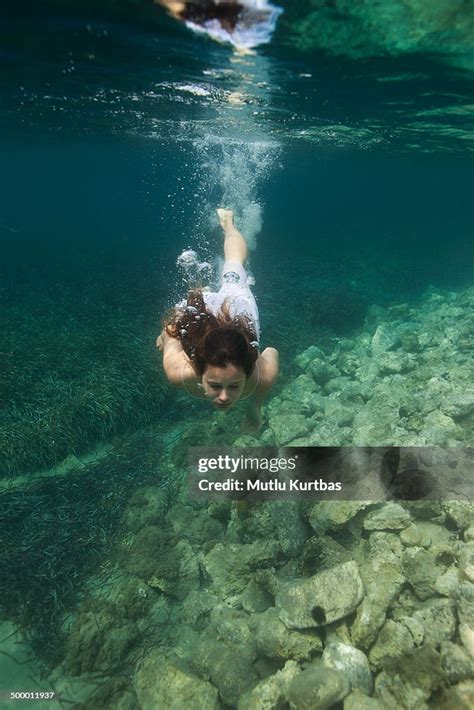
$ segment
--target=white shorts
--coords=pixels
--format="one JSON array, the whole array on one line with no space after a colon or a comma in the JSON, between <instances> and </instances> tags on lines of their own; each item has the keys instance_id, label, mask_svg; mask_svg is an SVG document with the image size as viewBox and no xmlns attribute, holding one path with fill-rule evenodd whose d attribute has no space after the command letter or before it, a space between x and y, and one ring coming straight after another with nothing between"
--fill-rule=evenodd
<instances>
[{"instance_id":1,"label":"white shorts","mask_svg":"<svg viewBox=\"0 0 474 710\"><path fill-rule=\"evenodd\" d=\"M222 273L221 287L218 292L205 291L203 294L205 304L214 315L220 310L225 300L229 307L229 313L232 318L242 315L249 319L255 330L258 341L260 338L260 328L258 308L253 294L249 286L247 274L243 266L239 261L228 261L224 262Z\"/></svg>"}]
</instances>

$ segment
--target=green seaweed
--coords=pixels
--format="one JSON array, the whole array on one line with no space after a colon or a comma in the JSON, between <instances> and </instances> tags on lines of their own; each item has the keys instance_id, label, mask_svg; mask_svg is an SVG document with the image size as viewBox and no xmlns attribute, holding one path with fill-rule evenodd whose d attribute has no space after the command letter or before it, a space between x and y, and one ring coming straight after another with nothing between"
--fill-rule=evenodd
<instances>
[{"instance_id":1,"label":"green seaweed","mask_svg":"<svg viewBox=\"0 0 474 710\"><path fill-rule=\"evenodd\" d=\"M41 290L39 294L33 294L29 289L9 299L4 296L0 316L0 329L4 335L0 357L0 399L3 404L0 414L0 478L56 465L69 454L79 454L116 435L127 433L154 422L161 416L170 391L162 373L154 341L159 328L158 315L150 316L150 305L137 316L137 305L124 296L100 293L100 284L94 282L80 299L71 287L59 294Z\"/></svg>"},{"instance_id":2,"label":"green seaweed","mask_svg":"<svg viewBox=\"0 0 474 710\"><path fill-rule=\"evenodd\" d=\"M107 456L77 472L71 472L66 476L55 476L44 478L24 489L4 490L0 495L0 537L2 548L0 563L0 596L2 600L0 616L18 624L36 656L49 665L57 662L64 654L64 638L63 626L65 614L76 608L86 579L92 574L98 572L105 556L110 557L117 535L123 525L122 518L124 509L132 492L139 486L151 481L160 483L159 473L161 452L158 439L152 432L143 431L126 438Z\"/></svg>"}]
</instances>

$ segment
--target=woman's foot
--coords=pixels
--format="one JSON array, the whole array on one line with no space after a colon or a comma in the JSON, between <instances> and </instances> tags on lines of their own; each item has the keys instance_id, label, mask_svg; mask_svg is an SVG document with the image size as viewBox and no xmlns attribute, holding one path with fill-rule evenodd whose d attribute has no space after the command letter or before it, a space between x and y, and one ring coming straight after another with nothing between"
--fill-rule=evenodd
<instances>
[{"instance_id":1,"label":"woman's foot","mask_svg":"<svg viewBox=\"0 0 474 710\"><path fill-rule=\"evenodd\" d=\"M222 227L225 232L227 227L233 225L233 218L234 214L232 210L221 208L216 209Z\"/></svg>"}]
</instances>

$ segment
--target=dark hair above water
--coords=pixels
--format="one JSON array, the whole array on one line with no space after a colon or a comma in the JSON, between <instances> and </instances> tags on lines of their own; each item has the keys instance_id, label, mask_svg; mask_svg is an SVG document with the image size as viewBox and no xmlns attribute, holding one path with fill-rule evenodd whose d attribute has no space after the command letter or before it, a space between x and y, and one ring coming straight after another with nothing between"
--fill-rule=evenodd
<instances>
[{"instance_id":1,"label":"dark hair above water","mask_svg":"<svg viewBox=\"0 0 474 710\"><path fill-rule=\"evenodd\" d=\"M207 21L217 19L225 30L232 32L235 28L243 9L243 5L235 0L226 0L222 1L210 0L188 0L183 9L179 14L181 19L191 21L199 25L203 24Z\"/></svg>"},{"instance_id":2,"label":"dark hair above water","mask_svg":"<svg viewBox=\"0 0 474 710\"><path fill-rule=\"evenodd\" d=\"M216 316L207 310L201 289L195 289L189 293L186 306L182 308L175 307L164 323L168 335L179 340L198 376L202 377L207 366L224 367L229 364L242 368L247 378L252 374L259 352L256 343L256 333L250 321L244 316L231 317L225 303Z\"/></svg>"}]
</instances>

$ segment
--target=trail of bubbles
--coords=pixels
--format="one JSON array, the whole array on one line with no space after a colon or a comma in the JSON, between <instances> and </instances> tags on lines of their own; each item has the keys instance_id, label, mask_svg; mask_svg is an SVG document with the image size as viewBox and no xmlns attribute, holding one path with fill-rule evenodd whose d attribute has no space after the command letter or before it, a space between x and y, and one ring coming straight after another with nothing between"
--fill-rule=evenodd
<instances>
[{"instance_id":1,"label":"trail of bubbles","mask_svg":"<svg viewBox=\"0 0 474 710\"><path fill-rule=\"evenodd\" d=\"M271 104L271 60L265 56L233 53L229 59L229 66L206 71L206 78L211 76L216 85L206 82L206 96L198 84L179 84L179 90L206 100L213 95L214 116L201 121L185 122L176 125L176 150L187 151L192 144L192 154L183 161L188 170L187 174L176 178L176 188L168 196L173 213L173 222L177 232L184 230L181 245L187 255L193 252L193 264L178 259L179 272L186 287L197 285L219 287L220 261L222 254L222 232L216 213L216 207L233 209L236 226L244 236L251 251L256 249L258 235L262 230L264 205L263 191L270 176L280 164L281 143L265 131L265 124L262 118ZM210 264L213 276L208 277Z\"/></svg>"},{"instance_id":2,"label":"trail of bubbles","mask_svg":"<svg viewBox=\"0 0 474 710\"><path fill-rule=\"evenodd\" d=\"M262 227L263 204L260 193L260 189L274 168L280 153L279 143L261 140L232 141L206 136L195 141L195 148L198 156L199 168L207 197L207 202L204 212L211 216L211 224L217 224L213 211L218 204L234 211L236 224L245 237L250 249L255 249L258 235Z\"/></svg>"}]
</instances>

